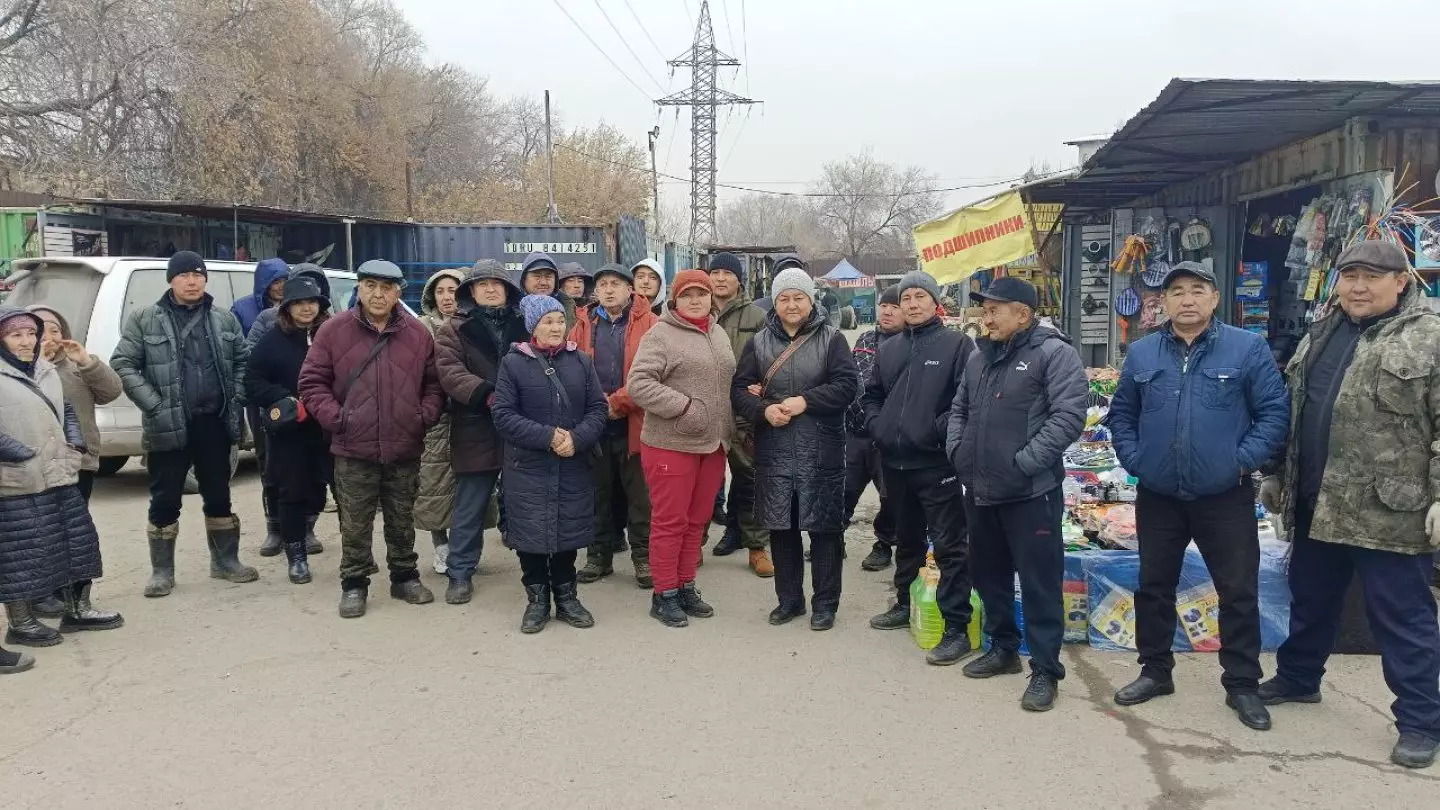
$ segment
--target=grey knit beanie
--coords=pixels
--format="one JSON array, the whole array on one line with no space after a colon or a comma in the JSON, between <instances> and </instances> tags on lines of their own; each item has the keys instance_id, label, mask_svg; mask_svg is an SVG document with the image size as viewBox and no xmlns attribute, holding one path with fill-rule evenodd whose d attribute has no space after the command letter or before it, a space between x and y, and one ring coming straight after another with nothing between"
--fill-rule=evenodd
<instances>
[{"instance_id":1,"label":"grey knit beanie","mask_svg":"<svg viewBox=\"0 0 1440 810\"><path fill-rule=\"evenodd\" d=\"M813 279L803 270L797 267L791 267L781 271L775 276L771 283L770 296L773 302L782 292L789 290L797 290L803 292L813 301L815 297L815 285Z\"/></svg>"}]
</instances>

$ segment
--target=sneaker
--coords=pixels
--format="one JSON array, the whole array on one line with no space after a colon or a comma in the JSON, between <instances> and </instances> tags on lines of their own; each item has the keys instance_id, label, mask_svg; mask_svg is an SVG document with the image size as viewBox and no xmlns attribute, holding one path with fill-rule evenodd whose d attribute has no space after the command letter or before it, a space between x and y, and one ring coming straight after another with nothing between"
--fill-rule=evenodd
<instances>
[{"instance_id":1,"label":"sneaker","mask_svg":"<svg viewBox=\"0 0 1440 810\"><path fill-rule=\"evenodd\" d=\"M910 613L909 606L897 603L883 613L876 615L870 619L870 626L875 629L888 630L906 629L909 627Z\"/></svg>"},{"instance_id":2,"label":"sneaker","mask_svg":"<svg viewBox=\"0 0 1440 810\"><path fill-rule=\"evenodd\" d=\"M1318 691L1311 693L1299 692L1292 683L1277 676L1270 679L1260 684L1257 693L1264 705L1271 706L1288 703L1318 704L1323 699Z\"/></svg>"},{"instance_id":3,"label":"sneaker","mask_svg":"<svg viewBox=\"0 0 1440 810\"><path fill-rule=\"evenodd\" d=\"M1440 742L1416 732L1402 732L1391 752L1391 760L1394 764L1411 769L1427 768L1433 764L1440 749Z\"/></svg>"},{"instance_id":4,"label":"sneaker","mask_svg":"<svg viewBox=\"0 0 1440 810\"><path fill-rule=\"evenodd\" d=\"M439 575L446 575L448 572L448 544L433 546L434 556L432 566L435 573Z\"/></svg>"},{"instance_id":5,"label":"sneaker","mask_svg":"<svg viewBox=\"0 0 1440 810\"><path fill-rule=\"evenodd\" d=\"M964 627L947 627L940 641L927 655L926 660L928 664L939 666L948 666L957 663L972 654L973 650L968 636Z\"/></svg>"},{"instance_id":6,"label":"sneaker","mask_svg":"<svg viewBox=\"0 0 1440 810\"><path fill-rule=\"evenodd\" d=\"M984 679L1005 674L1019 674L1022 670L1021 658L1016 651L1004 649L993 647L981 657L967 664L962 671L965 676L976 679Z\"/></svg>"},{"instance_id":7,"label":"sneaker","mask_svg":"<svg viewBox=\"0 0 1440 810\"><path fill-rule=\"evenodd\" d=\"M1021 706L1025 711L1038 712L1045 712L1053 708L1058 686L1058 680L1048 673L1036 672L1031 675L1030 683L1022 697Z\"/></svg>"}]
</instances>

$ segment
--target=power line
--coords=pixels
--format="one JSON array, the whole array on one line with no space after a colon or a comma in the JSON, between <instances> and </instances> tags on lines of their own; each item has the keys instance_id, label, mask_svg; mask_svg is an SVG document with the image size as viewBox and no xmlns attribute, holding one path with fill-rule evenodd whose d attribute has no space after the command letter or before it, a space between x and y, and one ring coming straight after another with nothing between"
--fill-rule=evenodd
<instances>
[{"instance_id":1,"label":"power line","mask_svg":"<svg viewBox=\"0 0 1440 810\"><path fill-rule=\"evenodd\" d=\"M747 108L745 117L737 128L735 138L725 156L717 167L717 171L721 170L728 162L738 144L744 129L751 117L752 110Z\"/></svg>"},{"instance_id":2,"label":"power line","mask_svg":"<svg viewBox=\"0 0 1440 810\"><path fill-rule=\"evenodd\" d=\"M743 52L742 57L744 64L743 68L745 72L746 90L747 97L750 92L750 77L748 53L748 28L746 8L746 0L741 0L742 14L742 46Z\"/></svg>"},{"instance_id":3,"label":"power line","mask_svg":"<svg viewBox=\"0 0 1440 810\"><path fill-rule=\"evenodd\" d=\"M722 4L726 19L726 27L731 49L735 48L735 40L733 34L733 29L731 23L731 15L728 9L728 0L722 0Z\"/></svg>"},{"instance_id":4,"label":"power line","mask_svg":"<svg viewBox=\"0 0 1440 810\"><path fill-rule=\"evenodd\" d=\"M597 8L626 49L635 60L645 74L655 84L656 88L664 92L665 88L649 71L644 62L630 45L628 39L613 22L598 0L593 0Z\"/></svg>"},{"instance_id":5,"label":"power line","mask_svg":"<svg viewBox=\"0 0 1440 810\"><path fill-rule=\"evenodd\" d=\"M624 0L624 3L637 24L645 35L656 52L660 56L662 60L666 59L665 53L660 48L648 31L638 14L633 8L629 0Z\"/></svg>"},{"instance_id":6,"label":"power line","mask_svg":"<svg viewBox=\"0 0 1440 810\"><path fill-rule=\"evenodd\" d=\"M614 69L621 74L623 78L649 100L651 100L650 93L633 80L596 42L564 7L560 4L559 0L551 0L554 4L571 23Z\"/></svg>"}]
</instances>

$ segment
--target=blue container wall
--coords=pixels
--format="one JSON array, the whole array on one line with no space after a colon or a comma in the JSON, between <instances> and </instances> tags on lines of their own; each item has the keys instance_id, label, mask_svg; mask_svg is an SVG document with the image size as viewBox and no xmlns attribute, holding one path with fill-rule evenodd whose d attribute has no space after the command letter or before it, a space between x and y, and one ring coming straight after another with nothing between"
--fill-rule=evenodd
<instances>
[{"instance_id":1,"label":"blue container wall","mask_svg":"<svg viewBox=\"0 0 1440 810\"><path fill-rule=\"evenodd\" d=\"M592 272L609 261L605 230L598 227L540 225L453 225L417 224L408 227L413 235L413 250L400 265L412 283L406 288L405 299L416 307L424 282L438 270L446 268L467 268L480 259L492 259L505 263L517 276L524 257L531 252L546 252L558 263L576 261Z\"/></svg>"}]
</instances>

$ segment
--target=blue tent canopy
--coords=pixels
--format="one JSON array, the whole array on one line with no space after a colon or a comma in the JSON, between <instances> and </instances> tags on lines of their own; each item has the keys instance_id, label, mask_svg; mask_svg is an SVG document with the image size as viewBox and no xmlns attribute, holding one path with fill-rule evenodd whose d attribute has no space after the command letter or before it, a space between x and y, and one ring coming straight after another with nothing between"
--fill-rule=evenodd
<instances>
[{"instance_id":1,"label":"blue tent canopy","mask_svg":"<svg viewBox=\"0 0 1440 810\"><path fill-rule=\"evenodd\" d=\"M823 278L827 280L836 281L853 281L865 278L866 277L845 259L841 259Z\"/></svg>"}]
</instances>

